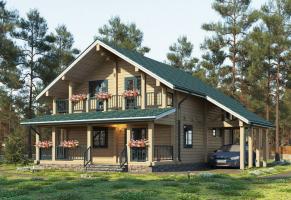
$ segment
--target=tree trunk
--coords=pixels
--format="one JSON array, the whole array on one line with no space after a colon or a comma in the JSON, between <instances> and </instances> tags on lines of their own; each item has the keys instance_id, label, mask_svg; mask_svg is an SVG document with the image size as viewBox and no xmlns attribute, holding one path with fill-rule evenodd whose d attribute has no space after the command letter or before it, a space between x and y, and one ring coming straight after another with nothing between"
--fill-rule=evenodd
<instances>
[{"instance_id":1,"label":"tree trunk","mask_svg":"<svg viewBox=\"0 0 291 200\"><path fill-rule=\"evenodd\" d=\"M279 65L277 66L276 83L276 125L275 123L276 127L275 140L276 145L275 160L278 161L280 160L279 143L279 133L280 129L279 124Z\"/></svg>"}]
</instances>

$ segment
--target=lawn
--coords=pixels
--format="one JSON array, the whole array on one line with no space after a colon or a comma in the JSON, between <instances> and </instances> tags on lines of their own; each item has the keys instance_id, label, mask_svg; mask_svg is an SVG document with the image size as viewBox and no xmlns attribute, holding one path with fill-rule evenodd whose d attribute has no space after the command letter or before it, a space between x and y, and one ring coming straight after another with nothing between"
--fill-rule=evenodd
<instances>
[{"instance_id":1,"label":"lawn","mask_svg":"<svg viewBox=\"0 0 291 200\"><path fill-rule=\"evenodd\" d=\"M290 199L291 195L291 178L267 178L272 174L291 171L291 166L279 166L262 171L255 171L252 175L249 170L236 174L224 174L204 172L189 175L186 173L170 173L148 174L110 173L86 173L70 171L44 170L37 172L16 171L16 166L0 164L0 199L27 200L36 199L51 200L49 199L60 200L104 199L132 200L157 199L178 199L182 200L203 199ZM260 174L258 176L253 174Z\"/></svg>"}]
</instances>

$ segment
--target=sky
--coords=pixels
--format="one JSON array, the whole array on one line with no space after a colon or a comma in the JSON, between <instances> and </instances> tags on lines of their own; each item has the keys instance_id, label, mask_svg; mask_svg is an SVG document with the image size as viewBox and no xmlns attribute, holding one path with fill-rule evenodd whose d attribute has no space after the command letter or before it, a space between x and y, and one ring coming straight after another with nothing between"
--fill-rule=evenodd
<instances>
[{"instance_id":1,"label":"sky","mask_svg":"<svg viewBox=\"0 0 291 200\"><path fill-rule=\"evenodd\" d=\"M144 45L150 47L151 49L147 56L161 61L165 61L169 46L175 42L179 36L186 35L194 45L193 55L197 57L201 56L200 45L208 34L200 28L203 23L214 22L218 21L219 17L211 7L212 0L148 0L144 1L132 0L57 0L6 0L7 7L11 9L17 9L20 16L24 16L30 9L35 8L39 10L41 15L46 19L49 27L49 31L53 31L55 27L61 24L65 24L70 32L74 35L75 43L75 47L82 51L93 42L93 38L98 32L98 28L106 24L111 17L118 15L124 23L131 22L136 23L137 27L143 31L144 35ZM253 8L259 8L266 0L253 0L252 5Z\"/></svg>"}]
</instances>

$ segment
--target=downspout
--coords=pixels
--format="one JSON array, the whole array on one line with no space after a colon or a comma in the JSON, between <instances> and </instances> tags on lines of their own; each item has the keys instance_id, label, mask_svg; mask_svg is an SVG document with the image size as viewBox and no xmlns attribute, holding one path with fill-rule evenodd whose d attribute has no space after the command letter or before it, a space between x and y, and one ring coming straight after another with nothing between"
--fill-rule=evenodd
<instances>
[{"instance_id":1,"label":"downspout","mask_svg":"<svg viewBox=\"0 0 291 200\"><path fill-rule=\"evenodd\" d=\"M190 95L190 93L188 93L180 102L179 100L178 107L178 161L181 161L181 119L180 121L181 115L181 109L180 109L182 104Z\"/></svg>"}]
</instances>

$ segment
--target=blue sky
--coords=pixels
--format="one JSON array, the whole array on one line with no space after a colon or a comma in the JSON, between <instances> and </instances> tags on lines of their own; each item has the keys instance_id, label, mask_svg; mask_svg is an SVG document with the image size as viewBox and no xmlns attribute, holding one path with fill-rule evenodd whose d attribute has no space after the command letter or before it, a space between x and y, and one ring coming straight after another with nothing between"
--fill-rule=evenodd
<instances>
[{"instance_id":1,"label":"blue sky","mask_svg":"<svg viewBox=\"0 0 291 200\"><path fill-rule=\"evenodd\" d=\"M23 16L32 8L37 8L41 14L47 21L51 32L58 24L65 24L75 37L75 47L84 50L93 40L93 36L97 34L98 28L106 23L111 16L119 15L124 22L135 22L139 28L144 32L144 45L148 46L152 49L146 56L162 61L166 60L166 54L170 45L177 40L180 35L186 35L194 45L194 50L193 55L199 57L201 53L199 48L207 34L200 28L203 23L219 20L218 16L211 7L212 0L148 0L144 1L132 0L84 0L80 1L68 0L6 0L8 8L18 10L20 15ZM256 8L261 6L266 0L253 0L252 7Z\"/></svg>"}]
</instances>

